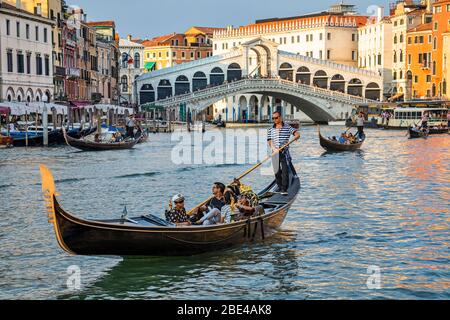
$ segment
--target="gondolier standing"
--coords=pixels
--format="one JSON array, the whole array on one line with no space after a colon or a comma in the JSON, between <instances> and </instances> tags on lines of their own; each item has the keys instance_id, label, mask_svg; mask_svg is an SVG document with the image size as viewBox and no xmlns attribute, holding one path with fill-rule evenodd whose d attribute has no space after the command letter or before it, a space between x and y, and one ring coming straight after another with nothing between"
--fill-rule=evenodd
<instances>
[{"instance_id":1,"label":"gondolier standing","mask_svg":"<svg viewBox=\"0 0 450 320\"><path fill-rule=\"evenodd\" d=\"M289 143L291 135L295 136L295 140L299 140L300 136L298 130L283 122L281 113L277 111L273 113L272 118L274 124L273 127L268 130L268 136L267 138L269 146L273 152L276 152ZM288 167L291 159L288 147L279 154L273 157L273 163L277 184L280 190L283 195L288 195L289 181L289 174Z\"/></svg>"},{"instance_id":2,"label":"gondolier standing","mask_svg":"<svg viewBox=\"0 0 450 320\"><path fill-rule=\"evenodd\" d=\"M362 112L360 112L356 120L356 123L358 131L358 135L359 139L363 140L365 139L364 126L365 118L365 114Z\"/></svg>"}]
</instances>

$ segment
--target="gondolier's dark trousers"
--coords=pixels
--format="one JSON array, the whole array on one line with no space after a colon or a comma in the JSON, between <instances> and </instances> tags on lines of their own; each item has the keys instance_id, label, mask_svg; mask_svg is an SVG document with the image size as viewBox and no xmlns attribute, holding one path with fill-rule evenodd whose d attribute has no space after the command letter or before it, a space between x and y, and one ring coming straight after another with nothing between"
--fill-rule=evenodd
<instances>
[{"instance_id":1,"label":"gondolier's dark trousers","mask_svg":"<svg viewBox=\"0 0 450 320\"><path fill-rule=\"evenodd\" d=\"M287 191L289 187L289 176L288 161L287 156L283 153L282 153L274 157L273 157L272 161L276 179L277 184L280 189L281 192L287 192Z\"/></svg>"}]
</instances>

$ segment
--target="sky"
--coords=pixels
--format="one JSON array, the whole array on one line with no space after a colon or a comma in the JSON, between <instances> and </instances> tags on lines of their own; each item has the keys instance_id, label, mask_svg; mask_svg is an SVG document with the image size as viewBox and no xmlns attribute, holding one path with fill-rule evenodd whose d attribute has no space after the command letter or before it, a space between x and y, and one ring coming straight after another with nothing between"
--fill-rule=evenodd
<instances>
[{"instance_id":1,"label":"sky","mask_svg":"<svg viewBox=\"0 0 450 320\"><path fill-rule=\"evenodd\" d=\"M341 0L224 0L90 0L66 0L68 5L77 5L83 8L89 20L114 20L120 36L124 38L130 33L135 38L150 38L175 32L182 33L192 26L225 27L231 25L235 27L252 23L256 20L277 17L287 17L326 10L331 5ZM389 5L389 0L346 0L345 3L356 4L359 13L367 14L368 9L378 5L385 6L386 12Z\"/></svg>"}]
</instances>

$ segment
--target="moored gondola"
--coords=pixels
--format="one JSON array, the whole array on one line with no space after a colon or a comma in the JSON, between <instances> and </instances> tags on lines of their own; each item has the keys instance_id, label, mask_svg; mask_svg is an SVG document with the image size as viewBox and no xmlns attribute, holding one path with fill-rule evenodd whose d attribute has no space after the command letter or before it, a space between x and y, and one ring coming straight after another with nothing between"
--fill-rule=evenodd
<instances>
[{"instance_id":1,"label":"moored gondola","mask_svg":"<svg viewBox=\"0 0 450 320\"><path fill-rule=\"evenodd\" d=\"M87 139L75 139L68 136L66 131L63 127L63 132L64 138L67 144L72 147L78 149L82 151L100 151L121 150L132 149L139 142L140 138L136 138L128 141L120 142L115 142L107 143L91 141Z\"/></svg>"},{"instance_id":2,"label":"moored gondola","mask_svg":"<svg viewBox=\"0 0 450 320\"><path fill-rule=\"evenodd\" d=\"M271 183L268 187L259 194L261 200L259 213L245 220L222 225L206 226L176 227L152 215L143 215L139 217L110 220L89 220L78 218L64 210L58 201L53 176L49 169L41 164L42 187L49 215L49 222L53 225L57 240L62 249L71 254L82 255L150 256L180 256L191 255L220 250L246 243L263 240L275 234L279 229L284 221L289 209L295 200L300 190L300 181L292 165L290 169L290 186L287 197L277 193L278 188L275 182Z\"/></svg>"},{"instance_id":3,"label":"moored gondola","mask_svg":"<svg viewBox=\"0 0 450 320\"><path fill-rule=\"evenodd\" d=\"M325 150L334 152L353 151L359 150L362 146L364 144L365 140L361 142L353 144L340 144L342 143L332 141L322 136L320 129L320 127L318 127L319 136L320 142L320 144Z\"/></svg>"}]
</instances>

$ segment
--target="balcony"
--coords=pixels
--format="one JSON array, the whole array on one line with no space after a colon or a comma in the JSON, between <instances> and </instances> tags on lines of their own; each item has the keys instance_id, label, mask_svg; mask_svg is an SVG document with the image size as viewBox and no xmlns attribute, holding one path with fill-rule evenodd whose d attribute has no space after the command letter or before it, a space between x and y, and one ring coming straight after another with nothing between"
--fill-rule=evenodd
<instances>
[{"instance_id":1,"label":"balcony","mask_svg":"<svg viewBox=\"0 0 450 320\"><path fill-rule=\"evenodd\" d=\"M81 73L80 70L81 69L75 68L68 68L67 71L67 76L70 78L80 78Z\"/></svg>"},{"instance_id":2,"label":"balcony","mask_svg":"<svg viewBox=\"0 0 450 320\"><path fill-rule=\"evenodd\" d=\"M66 75L66 69L63 67L56 66L55 69L55 76L65 77Z\"/></svg>"}]
</instances>

